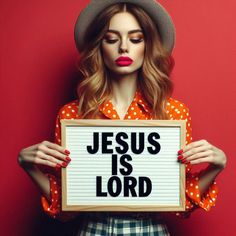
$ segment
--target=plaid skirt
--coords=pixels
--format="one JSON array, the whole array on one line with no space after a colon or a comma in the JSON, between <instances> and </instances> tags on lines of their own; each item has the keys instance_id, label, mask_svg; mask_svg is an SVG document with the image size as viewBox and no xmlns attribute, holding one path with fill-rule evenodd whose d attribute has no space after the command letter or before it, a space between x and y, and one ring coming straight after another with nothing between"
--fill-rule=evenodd
<instances>
[{"instance_id":1,"label":"plaid skirt","mask_svg":"<svg viewBox=\"0 0 236 236\"><path fill-rule=\"evenodd\" d=\"M130 217L130 215L127 217L119 215L120 216L105 214L100 214L94 213L93 215L87 216L80 231L78 232L77 236L170 236L166 225L160 221L147 216L145 217Z\"/></svg>"}]
</instances>

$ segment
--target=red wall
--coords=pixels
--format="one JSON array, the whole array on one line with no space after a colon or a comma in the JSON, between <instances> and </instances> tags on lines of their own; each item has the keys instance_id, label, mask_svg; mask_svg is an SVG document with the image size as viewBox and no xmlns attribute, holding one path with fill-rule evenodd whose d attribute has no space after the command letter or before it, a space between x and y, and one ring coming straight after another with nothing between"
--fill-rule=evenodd
<instances>
[{"instance_id":1,"label":"red wall","mask_svg":"<svg viewBox=\"0 0 236 236\"><path fill-rule=\"evenodd\" d=\"M61 225L50 222L41 211L38 191L29 178L18 166L16 162L17 154L20 149L44 140L52 140L56 113L60 106L73 98L76 81L76 72L75 63L78 57L73 38L73 31L74 23L78 14L88 1L71 0L29 1L8 0L0 2L0 26L1 30L0 45L0 63L1 115L1 163L0 182L1 190L0 209L1 235L36 235L45 230L51 231L55 228L62 230ZM174 54L176 65L172 76L176 86L174 96L183 101L190 107L193 123L193 133L194 141L203 138L223 149L228 154L228 164L226 169L218 178L220 192L216 207L207 213L202 210L198 210L192 214L191 218L186 220L174 219L169 223L170 231L175 235L230 235L233 228L233 213L236 209L234 202L236 198L235 179L235 171L236 163L233 150L233 143L235 127L234 119L236 112L233 93L235 89L236 33L234 29L236 2L231 0L225 2L212 0L199 1L195 0L188 1L184 0L173 1L161 0L160 2L168 9L176 25L177 39Z\"/></svg>"}]
</instances>

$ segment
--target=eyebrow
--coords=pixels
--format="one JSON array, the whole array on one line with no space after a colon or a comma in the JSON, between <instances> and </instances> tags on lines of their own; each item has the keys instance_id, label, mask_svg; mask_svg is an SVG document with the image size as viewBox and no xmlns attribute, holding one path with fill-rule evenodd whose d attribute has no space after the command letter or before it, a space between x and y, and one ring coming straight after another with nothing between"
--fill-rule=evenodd
<instances>
[{"instance_id":1,"label":"eyebrow","mask_svg":"<svg viewBox=\"0 0 236 236\"><path fill-rule=\"evenodd\" d=\"M128 31L128 34L131 34L139 32L143 33L144 32L140 29L136 29L134 30ZM120 32L119 31L110 29L111 30L107 30L107 34L109 32L114 33L120 35Z\"/></svg>"}]
</instances>

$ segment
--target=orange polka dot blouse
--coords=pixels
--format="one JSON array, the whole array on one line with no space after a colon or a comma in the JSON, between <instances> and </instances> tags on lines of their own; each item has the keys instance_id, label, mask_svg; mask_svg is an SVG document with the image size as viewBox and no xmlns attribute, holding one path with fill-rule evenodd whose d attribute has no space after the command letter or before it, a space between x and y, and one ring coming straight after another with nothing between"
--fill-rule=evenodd
<instances>
[{"instance_id":1,"label":"orange polka dot blouse","mask_svg":"<svg viewBox=\"0 0 236 236\"><path fill-rule=\"evenodd\" d=\"M211 207L215 205L218 192L218 187L214 181L202 197L200 196L198 180L199 173L191 173L191 163L186 164L186 213L175 213L181 217L187 217L195 208L202 208L207 211L209 211ZM50 182L50 187L51 201L49 201L43 196L41 197L41 201L44 211L53 218L57 218L61 220L69 220L77 215L73 212L61 212L61 181L60 170L52 169L48 175ZM170 120L186 120L186 144L190 143L192 140L191 118L188 109L185 104L177 100L170 98L167 103L166 110ZM135 96L128 109L124 119L143 120L152 119L151 115L151 111L147 103L143 98L141 92L136 91ZM55 143L61 145L61 136L60 119L79 119L78 110L78 100L74 100L61 108L57 116L55 132ZM110 100L101 105L99 111L104 115L104 119L120 119L118 113Z\"/></svg>"}]
</instances>

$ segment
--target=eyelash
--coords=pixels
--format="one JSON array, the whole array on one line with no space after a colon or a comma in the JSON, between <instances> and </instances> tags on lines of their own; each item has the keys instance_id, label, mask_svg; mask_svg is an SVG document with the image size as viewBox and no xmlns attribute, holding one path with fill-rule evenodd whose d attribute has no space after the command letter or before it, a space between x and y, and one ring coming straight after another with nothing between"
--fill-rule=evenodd
<instances>
[{"instance_id":1,"label":"eyelash","mask_svg":"<svg viewBox=\"0 0 236 236\"><path fill-rule=\"evenodd\" d=\"M113 44L117 42L119 40L117 39L105 39L106 42L110 44ZM135 44L139 43L143 41L143 38L139 38L141 39L130 39L131 42Z\"/></svg>"},{"instance_id":2,"label":"eyelash","mask_svg":"<svg viewBox=\"0 0 236 236\"><path fill-rule=\"evenodd\" d=\"M132 39L131 37L130 41L135 44L139 43L143 41L143 38Z\"/></svg>"}]
</instances>

